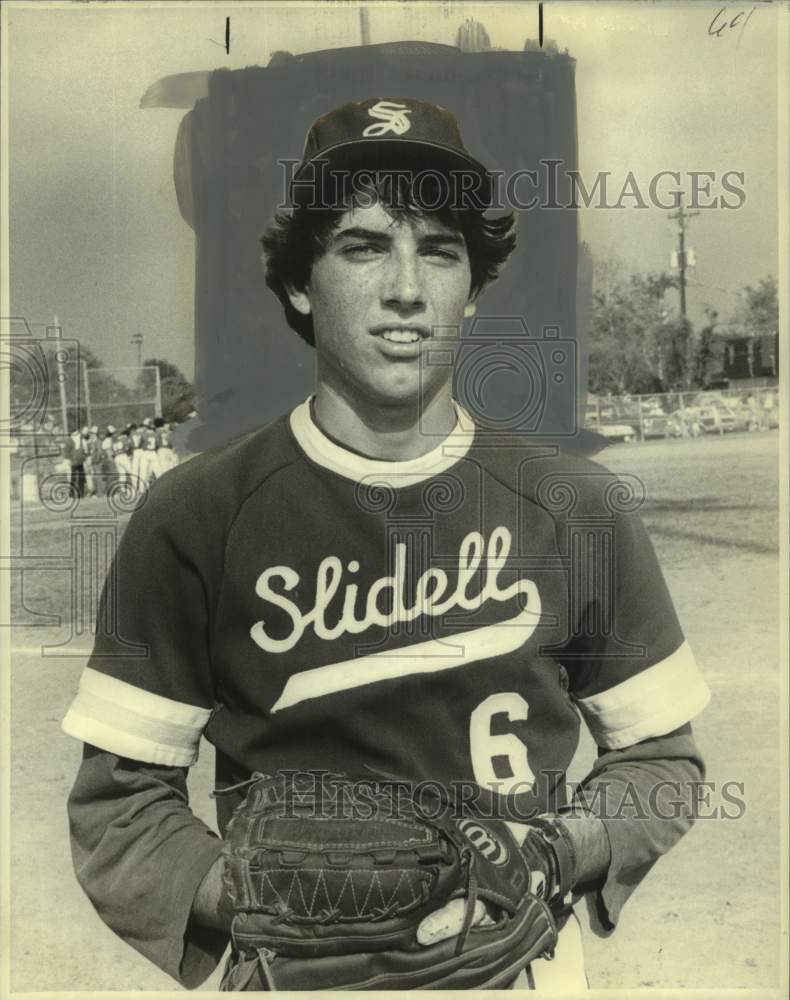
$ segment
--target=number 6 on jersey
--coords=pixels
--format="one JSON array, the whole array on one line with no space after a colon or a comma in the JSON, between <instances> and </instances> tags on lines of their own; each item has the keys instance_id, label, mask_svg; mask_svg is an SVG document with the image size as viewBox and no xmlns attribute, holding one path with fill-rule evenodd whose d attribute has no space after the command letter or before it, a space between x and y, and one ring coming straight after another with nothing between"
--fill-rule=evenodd
<instances>
[{"instance_id":1,"label":"number 6 on jersey","mask_svg":"<svg viewBox=\"0 0 790 1000\"><path fill-rule=\"evenodd\" d=\"M522 793L530 790L534 784L534 775L529 767L526 745L513 733L492 734L492 722L495 715L505 714L509 722L527 720L529 707L525 699L515 692L501 692L488 697L475 708L470 717L470 752L475 779L481 787L485 787L499 794ZM495 759L502 761L504 757L510 770L510 775L498 777L495 768Z\"/></svg>"}]
</instances>

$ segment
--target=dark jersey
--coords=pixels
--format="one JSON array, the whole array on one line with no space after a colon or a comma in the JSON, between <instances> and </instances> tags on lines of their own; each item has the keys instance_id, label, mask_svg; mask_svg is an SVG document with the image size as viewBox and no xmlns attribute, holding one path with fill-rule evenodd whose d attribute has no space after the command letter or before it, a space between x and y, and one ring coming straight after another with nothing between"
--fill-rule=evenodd
<instances>
[{"instance_id":1,"label":"dark jersey","mask_svg":"<svg viewBox=\"0 0 790 1000\"><path fill-rule=\"evenodd\" d=\"M683 636L649 540L638 517L639 483L616 477L589 460L558 454L556 448L477 433L463 412L455 432L420 458L404 462L371 461L336 445L317 429L306 402L289 415L221 450L196 457L157 482L128 525L104 592L101 619L115 626L100 634L63 728L85 742L139 762L182 766L194 763L201 734L216 746L219 782L230 783L256 770L329 768L361 775L374 771L483 789L516 818L562 804L564 774L577 746L580 713L601 748L615 750L673 731L702 710L709 694Z\"/></svg>"}]
</instances>

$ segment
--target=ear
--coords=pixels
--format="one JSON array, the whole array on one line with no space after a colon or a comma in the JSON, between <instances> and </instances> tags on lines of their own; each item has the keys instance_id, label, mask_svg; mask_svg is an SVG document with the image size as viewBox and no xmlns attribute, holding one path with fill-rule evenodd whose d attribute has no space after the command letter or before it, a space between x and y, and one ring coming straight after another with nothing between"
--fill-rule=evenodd
<instances>
[{"instance_id":1,"label":"ear","mask_svg":"<svg viewBox=\"0 0 790 1000\"><path fill-rule=\"evenodd\" d=\"M311 314L311 305L309 295L308 288L301 290L291 286L286 286L286 291L293 308L298 312L306 316Z\"/></svg>"},{"instance_id":2,"label":"ear","mask_svg":"<svg viewBox=\"0 0 790 1000\"><path fill-rule=\"evenodd\" d=\"M476 310L476 300L472 299L467 304L464 309L464 318L470 318L475 314Z\"/></svg>"}]
</instances>

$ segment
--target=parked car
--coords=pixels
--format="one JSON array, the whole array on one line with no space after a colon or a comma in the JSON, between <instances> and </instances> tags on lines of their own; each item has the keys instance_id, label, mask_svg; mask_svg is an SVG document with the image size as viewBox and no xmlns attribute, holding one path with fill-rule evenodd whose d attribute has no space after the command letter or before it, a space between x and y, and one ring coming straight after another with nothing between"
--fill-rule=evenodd
<instances>
[{"instance_id":1,"label":"parked car","mask_svg":"<svg viewBox=\"0 0 790 1000\"><path fill-rule=\"evenodd\" d=\"M588 404L585 419L585 426L589 429L593 430L612 441L620 441L629 442L635 440L638 436L638 429L631 424L619 420L613 407L608 405L598 407L594 404Z\"/></svg>"},{"instance_id":2,"label":"parked car","mask_svg":"<svg viewBox=\"0 0 790 1000\"><path fill-rule=\"evenodd\" d=\"M738 421L733 411L728 408L712 405L707 405L699 408L699 423L704 433L721 433L734 431L738 429Z\"/></svg>"},{"instance_id":3,"label":"parked car","mask_svg":"<svg viewBox=\"0 0 790 1000\"><path fill-rule=\"evenodd\" d=\"M642 421L642 435L644 439L653 438L663 438L669 436L669 424L670 418L661 409L651 409L646 414L643 410Z\"/></svg>"},{"instance_id":4,"label":"parked car","mask_svg":"<svg viewBox=\"0 0 790 1000\"><path fill-rule=\"evenodd\" d=\"M779 418L778 407L775 406L764 410L764 417L763 415L764 426L769 429L777 429L779 426Z\"/></svg>"},{"instance_id":5,"label":"parked car","mask_svg":"<svg viewBox=\"0 0 790 1000\"><path fill-rule=\"evenodd\" d=\"M734 398L728 399L723 396L700 397L700 409L710 411L706 418L706 426L710 428L709 433L728 431L751 431L759 429L760 423L754 412L744 403L740 399Z\"/></svg>"},{"instance_id":6,"label":"parked car","mask_svg":"<svg viewBox=\"0 0 790 1000\"><path fill-rule=\"evenodd\" d=\"M699 417L700 411L699 407L687 406L677 410L668 418L667 431L669 436L678 438L693 437L700 437L703 432Z\"/></svg>"},{"instance_id":7,"label":"parked car","mask_svg":"<svg viewBox=\"0 0 790 1000\"><path fill-rule=\"evenodd\" d=\"M611 403L611 410L614 416L622 422L629 423L634 427L638 427L640 414L639 403L633 400L618 400Z\"/></svg>"},{"instance_id":8,"label":"parked car","mask_svg":"<svg viewBox=\"0 0 790 1000\"><path fill-rule=\"evenodd\" d=\"M650 397L645 397L640 401L628 401L616 408L617 415L622 422L631 424L634 428L637 435L645 439L652 438L662 438L668 436L668 417L659 401Z\"/></svg>"},{"instance_id":9,"label":"parked car","mask_svg":"<svg viewBox=\"0 0 790 1000\"><path fill-rule=\"evenodd\" d=\"M721 414L726 430L748 430L757 429L758 423L750 409L739 398L729 398L714 396L704 399L704 406L715 408Z\"/></svg>"}]
</instances>

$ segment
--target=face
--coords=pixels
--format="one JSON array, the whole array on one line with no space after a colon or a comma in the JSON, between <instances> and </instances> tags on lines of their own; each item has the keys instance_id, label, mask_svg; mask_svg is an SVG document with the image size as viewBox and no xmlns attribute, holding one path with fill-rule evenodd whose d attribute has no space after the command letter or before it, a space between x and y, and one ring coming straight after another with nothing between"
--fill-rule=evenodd
<instances>
[{"instance_id":1,"label":"face","mask_svg":"<svg viewBox=\"0 0 790 1000\"><path fill-rule=\"evenodd\" d=\"M331 383L374 405L395 405L412 401L421 393L431 396L452 380L450 364L426 364L428 351L437 347L437 337L448 337L447 327L458 328L464 316L475 312L469 296L471 273L464 237L431 218L396 221L378 204L347 211L336 227L325 254L314 262L307 288L289 293L294 307L305 315L312 314L318 360L318 382ZM444 353L451 342L443 340Z\"/></svg>"}]
</instances>

